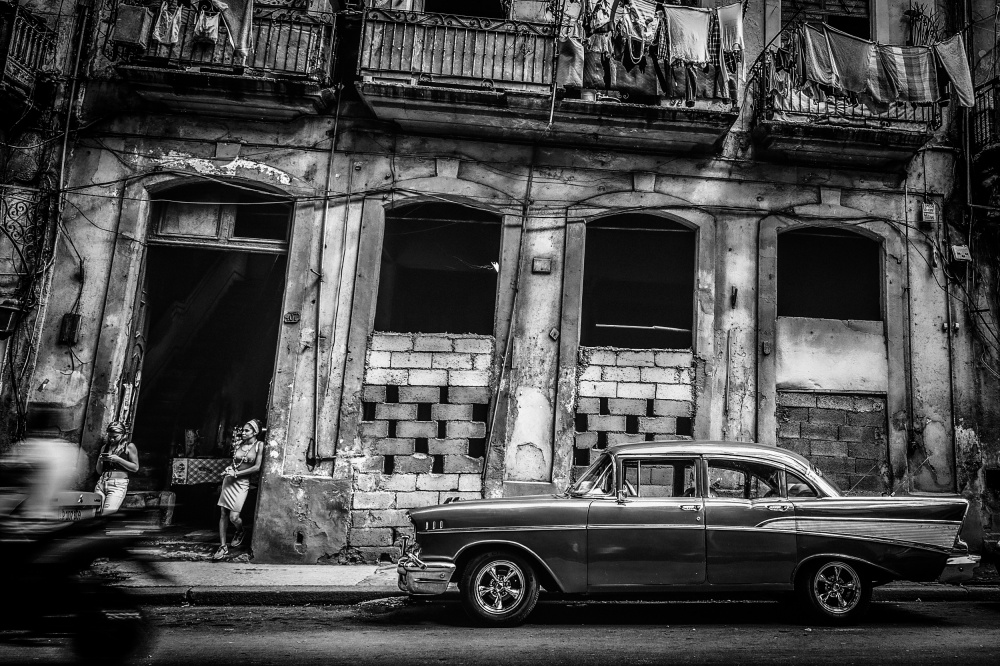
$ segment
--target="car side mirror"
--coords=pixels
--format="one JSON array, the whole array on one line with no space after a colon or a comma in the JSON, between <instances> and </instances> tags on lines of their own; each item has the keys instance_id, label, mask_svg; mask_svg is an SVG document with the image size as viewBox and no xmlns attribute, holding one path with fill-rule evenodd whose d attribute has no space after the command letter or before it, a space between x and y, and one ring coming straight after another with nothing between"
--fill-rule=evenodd
<instances>
[{"instance_id":1,"label":"car side mirror","mask_svg":"<svg viewBox=\"0 0 1000 666\"><path fill-rule=\"evenodd\" d=\"M626 504L626 492L623 488L618 490L616 496L616 500L618 504Z\"/></svg>"}]
</instances>

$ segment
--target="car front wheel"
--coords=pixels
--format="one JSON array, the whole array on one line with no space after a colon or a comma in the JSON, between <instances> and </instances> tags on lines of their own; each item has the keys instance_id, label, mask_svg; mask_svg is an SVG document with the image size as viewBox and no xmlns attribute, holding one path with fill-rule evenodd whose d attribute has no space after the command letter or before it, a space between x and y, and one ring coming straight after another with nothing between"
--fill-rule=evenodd
<instances>
[{"instance_id":1,"label":"car front wheel","mask_svg":"<svg viewBox=\"0 0 1000 666\"><path fill-rule=\"evenodd\" d=\"M829 560L812 566L800 579L797 590L806 607L816 619L831 624L848 624L857 621L865 612L871 599L872 587L869 581L859 573L857 566L840 560Z\"/></svg>"},{"instance_id":2,"label":"car front wheel","mask_svg":"<svg viewBox=\"0 0 1000 666\"><path fill-rule=\"evenodd\" d=\"M533 609L538 599L539 589L537 577L531 565L521 556L508 552L488 552L475 557L465 568L460 584L463 607L478 623L485 626L508 627L521 624Z\"/></svg>"}]
</instances>

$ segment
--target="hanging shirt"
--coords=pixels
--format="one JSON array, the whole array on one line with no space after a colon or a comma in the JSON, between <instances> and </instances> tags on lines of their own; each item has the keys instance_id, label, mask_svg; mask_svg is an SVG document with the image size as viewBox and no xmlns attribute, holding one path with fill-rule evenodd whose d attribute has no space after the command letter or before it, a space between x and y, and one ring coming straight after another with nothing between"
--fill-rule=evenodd
<instances>
[{"instance_id":1,"label":"hanging shirt","mask_svg":"<svg viewBox=\"0 0 1000 666\"><path fill-rule=\"evenodd\" d=\"M744 40L742 3L736 3L717 9L720 29L721 47L724 53L736 50L744 50L745 46Z\"/></svg>"},{"instance_id":2,"label":"hanging shirt","mask_svg":"<svg viewBox=\"0 0 1000 666\"><path fill-rule=\"evenodd\" d=\"M956 100L960 106L969 107L974 106L974 89L964 44L961 34L957 34L952 37L934 45L933 49L942 66L949 77L954 88Z\"/></svg>"},{"instance_id":3,"label":"hanging shirt","mask_svg":"<svg viewBox=\"0 0 1000 666\"><path fill-rule=\"evenodd\" d=\"M669 53L671 62L706 63L710 61L709 44L709 33L713 14L712 10L673 6L664 6L663 10L666 21L669 38Z\"/></svg>"}]
</instances>

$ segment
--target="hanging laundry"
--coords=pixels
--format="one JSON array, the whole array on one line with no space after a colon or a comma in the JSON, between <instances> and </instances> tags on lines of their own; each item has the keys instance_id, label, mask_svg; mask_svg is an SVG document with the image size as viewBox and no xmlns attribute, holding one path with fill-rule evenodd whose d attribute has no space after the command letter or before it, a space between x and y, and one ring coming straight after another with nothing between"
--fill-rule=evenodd
<instances>
[{"instance_id":1,"label":"hanging laundry","mask_svg":"<svg viewBox=\"0 0 1000 666\"><path fill-rule=\"evenodd\" d=\"M824 25L824 31L830 51L830 58L834 74L834 85L845 92L861 93L866 90L871 69L871 61L874 56L874 44L867 40L861 39Z\"/></svg>"},{"instance_id":2,"label":"hanging laundry","mask_svg":"<svg viewBox=\"0 0 1000 666\"><path fill-rule=\"evenodd\" d=\"M800 33L799 56L801 62L799 68L803 79L802 83L810 82L821 85L832 86L836 84L836 77L833 67L829 45L825 32L806 23Z\"/></svg>"},{"instance_id":3,"label":"hanging laundry","mask_svg":"<svg viewBox=\"0 0 1000 666\"><path fill-rule=\"evenodd\" d=\"M709 39L712 18L714 14L711 10L676 6L666 6L662 8L668 30L670 62L706 63L710 62Z\"/></svg>"},{"instance_id":4,"label":"hanging laundry","mask_svg":"<svg viewBox=\"0 0 1000 666\"><path fill-rule=\"evenodd\" d=\"M559 50L556 75L556 84L560 87L582 87L584 70L585 54L583 42L577 37L568 37L559 40Z\"/></svg>"},{"instance_id":5,"label":"hanging laundry","mask_svg":"<svg viewBox=\"0 0 1000 666\"><path fill-rule=\"evenodd\" d=\"M192 32L192 41L197 44L214 45L218 42L219 30L219 13L215 12L207 12L203 10L199 10L196 16Z\"/></svg>"},{"instance_id":6,"label":"hanging laundry","mask_svg":"<svg viewBox=\"0 0 1000 666\"><path fill-rule=\"evenodd\" d=\"M163 2L155 19L152 34L153 40L164 45L173 45L179 42L180 37L181 15L181 10L179 6L173 11L171 11L167 2Z\"/></svg>"},{"instance_id":7,"label":"hanging laundry","mask_svg":"<svg viewBox=\"0 0 1000 666\"><path fill-rule=\"evenodd\" d=\"M717 10L720 29L721 48L725 52L745 49L743 26L743 19L742 2L721 7Z\"/></svg>"},{"instance_id":8,"label":"hanging laundry","mask_svg":"<svg viewBox=\"0 0 1000 666\"><path fill-rule=\"evenodd\" d=\"M586 44L588 53L612 54L614 50L612 38L612 11L617 3L612 0L596 0L586 20L589 25L589 32Z\"/></svg>"},{"instance_id":9,"label":"hanging laundry","mask_svg":"<svg viewBox=\"0 0 1000 666\"><path fill-rule=\"evenodd\" d=\"M244 65L252 48L251 40L252 36L253 0L229 0L228 3L221 0L212 0L213 7L219 11L227 29L229 42L234 51L234 64Z\"/></svg>"},{"instance_id":10,"label":"hanging laundry","mask_svg":"<svg viewBox=\"0 0 1000 666\"><path fill-rule=\"evenodd\" d=\"M878 78L871 86L872 95L876 100L885 102L902 101L917 103L932 103L938 99L937 72L932 49L928 47L905 47L877 45L878 67L872 67L872 74Z\"/></svg>"},{"instance_id":11,"label":"hanging laundry","mask_svg":"<svg viewBox=\"0 0 1000 666\"><path fill-rule=\"evenodd\" d=\"M873 113L884 113L896 101L906 101L916 103L933 103L938 97L937 74L931 47L903 47L876 45L875 50L876 56L872 61L867 90L858 97Z\"/></svg>"},{"instance_id":12,"label":"hanging laundry","mask_svg":"<svg viewBox=\"0 0 1000 666\"><path fill-rule=\"evenodd\" d=\"M955 99L960 106L972 107L975 101L973 84L964 44L961 34L956 35L933 46L934 51L943 68L950 79L955 91Z\"/></svg>"}]
</instances>

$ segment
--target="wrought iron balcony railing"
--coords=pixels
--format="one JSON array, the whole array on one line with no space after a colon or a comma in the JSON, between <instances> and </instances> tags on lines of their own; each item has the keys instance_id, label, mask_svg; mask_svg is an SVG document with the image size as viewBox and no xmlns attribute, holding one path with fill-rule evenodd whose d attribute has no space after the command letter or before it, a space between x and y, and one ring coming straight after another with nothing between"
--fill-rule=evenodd
<instances>
[{"instance_id":1,"label":"wrought iron balcony railing","mask_svg":"<svg viewBox=\"0 0 1000 666\"><path fill-rule=\"evenodd\" d=\"M220 21L218 39L214 44L196 40L194 28L197 12L181 7L182 16L179 40L174 44L165 44L151 39L146 50L119 57L133 65L171 69L199 68L204 71L216 68L237 73L248 73L286 78L306 78L326 83L332 75L333 42L335 23L332 15L316 15L310 14L273 16L266 10L257 10L253 18L250 52L244 63L235 53L224 23Z\"/></svg>"},{"instance_id":2,"label":"wrought iron balcony railing","mask_svg":"<svg viewBox=\"0 0 1000 666\"><path fill-rule=\"evenodd\" d=\"M906 131L928 132L941 126L941 113L938 104L917 106L906 103L896 103L883 113L874 113L854 97L837 95L829 95L822 101L788 86L776 69L770 54L765 54L764 61L755 68L752 77L752 83L756 91L755 124L766 120L808 125L823 125Z\"/></svg>"},{"instance_id":3,"label":"wrought iron balcony railing","mask_svg":"<svg viewBox=\"0 0 1000 666\"><path fill-rule=\"evenodd\" d=\"M0 68L3 83L20 89L26 94L33 90L37 77L49 63L50 59L54 53L55 37L54 32L39 19L20 6L16 6L8 9L0 8Z\"/></svg>"},{"instance_id":4,"label":"wrought iron balcony railing","mask_svg":"<svg viewBox=\"0 0 1000 666\"><path fill-rule=\"evenodd\" d=\"M975 104L972 110L971 118L972 134L971 139L973 157L986 148L1000 144L1000 80L994 79L977 87L975 93Z\"/></svg>"},{"instance_id":5,"label":"wrought iron balcony railing","mask_svg":"<svg viewBox=\"0 0 1000 666\"><path fill-rule=\"evenodd\" d=\"M374 9L365 12L359 67L359 73L366 79L416 84L425 83L483 88L497 88L546 91L550 89L553 72L554 26L527 22Z\"/></svg>"}]
</instances>

